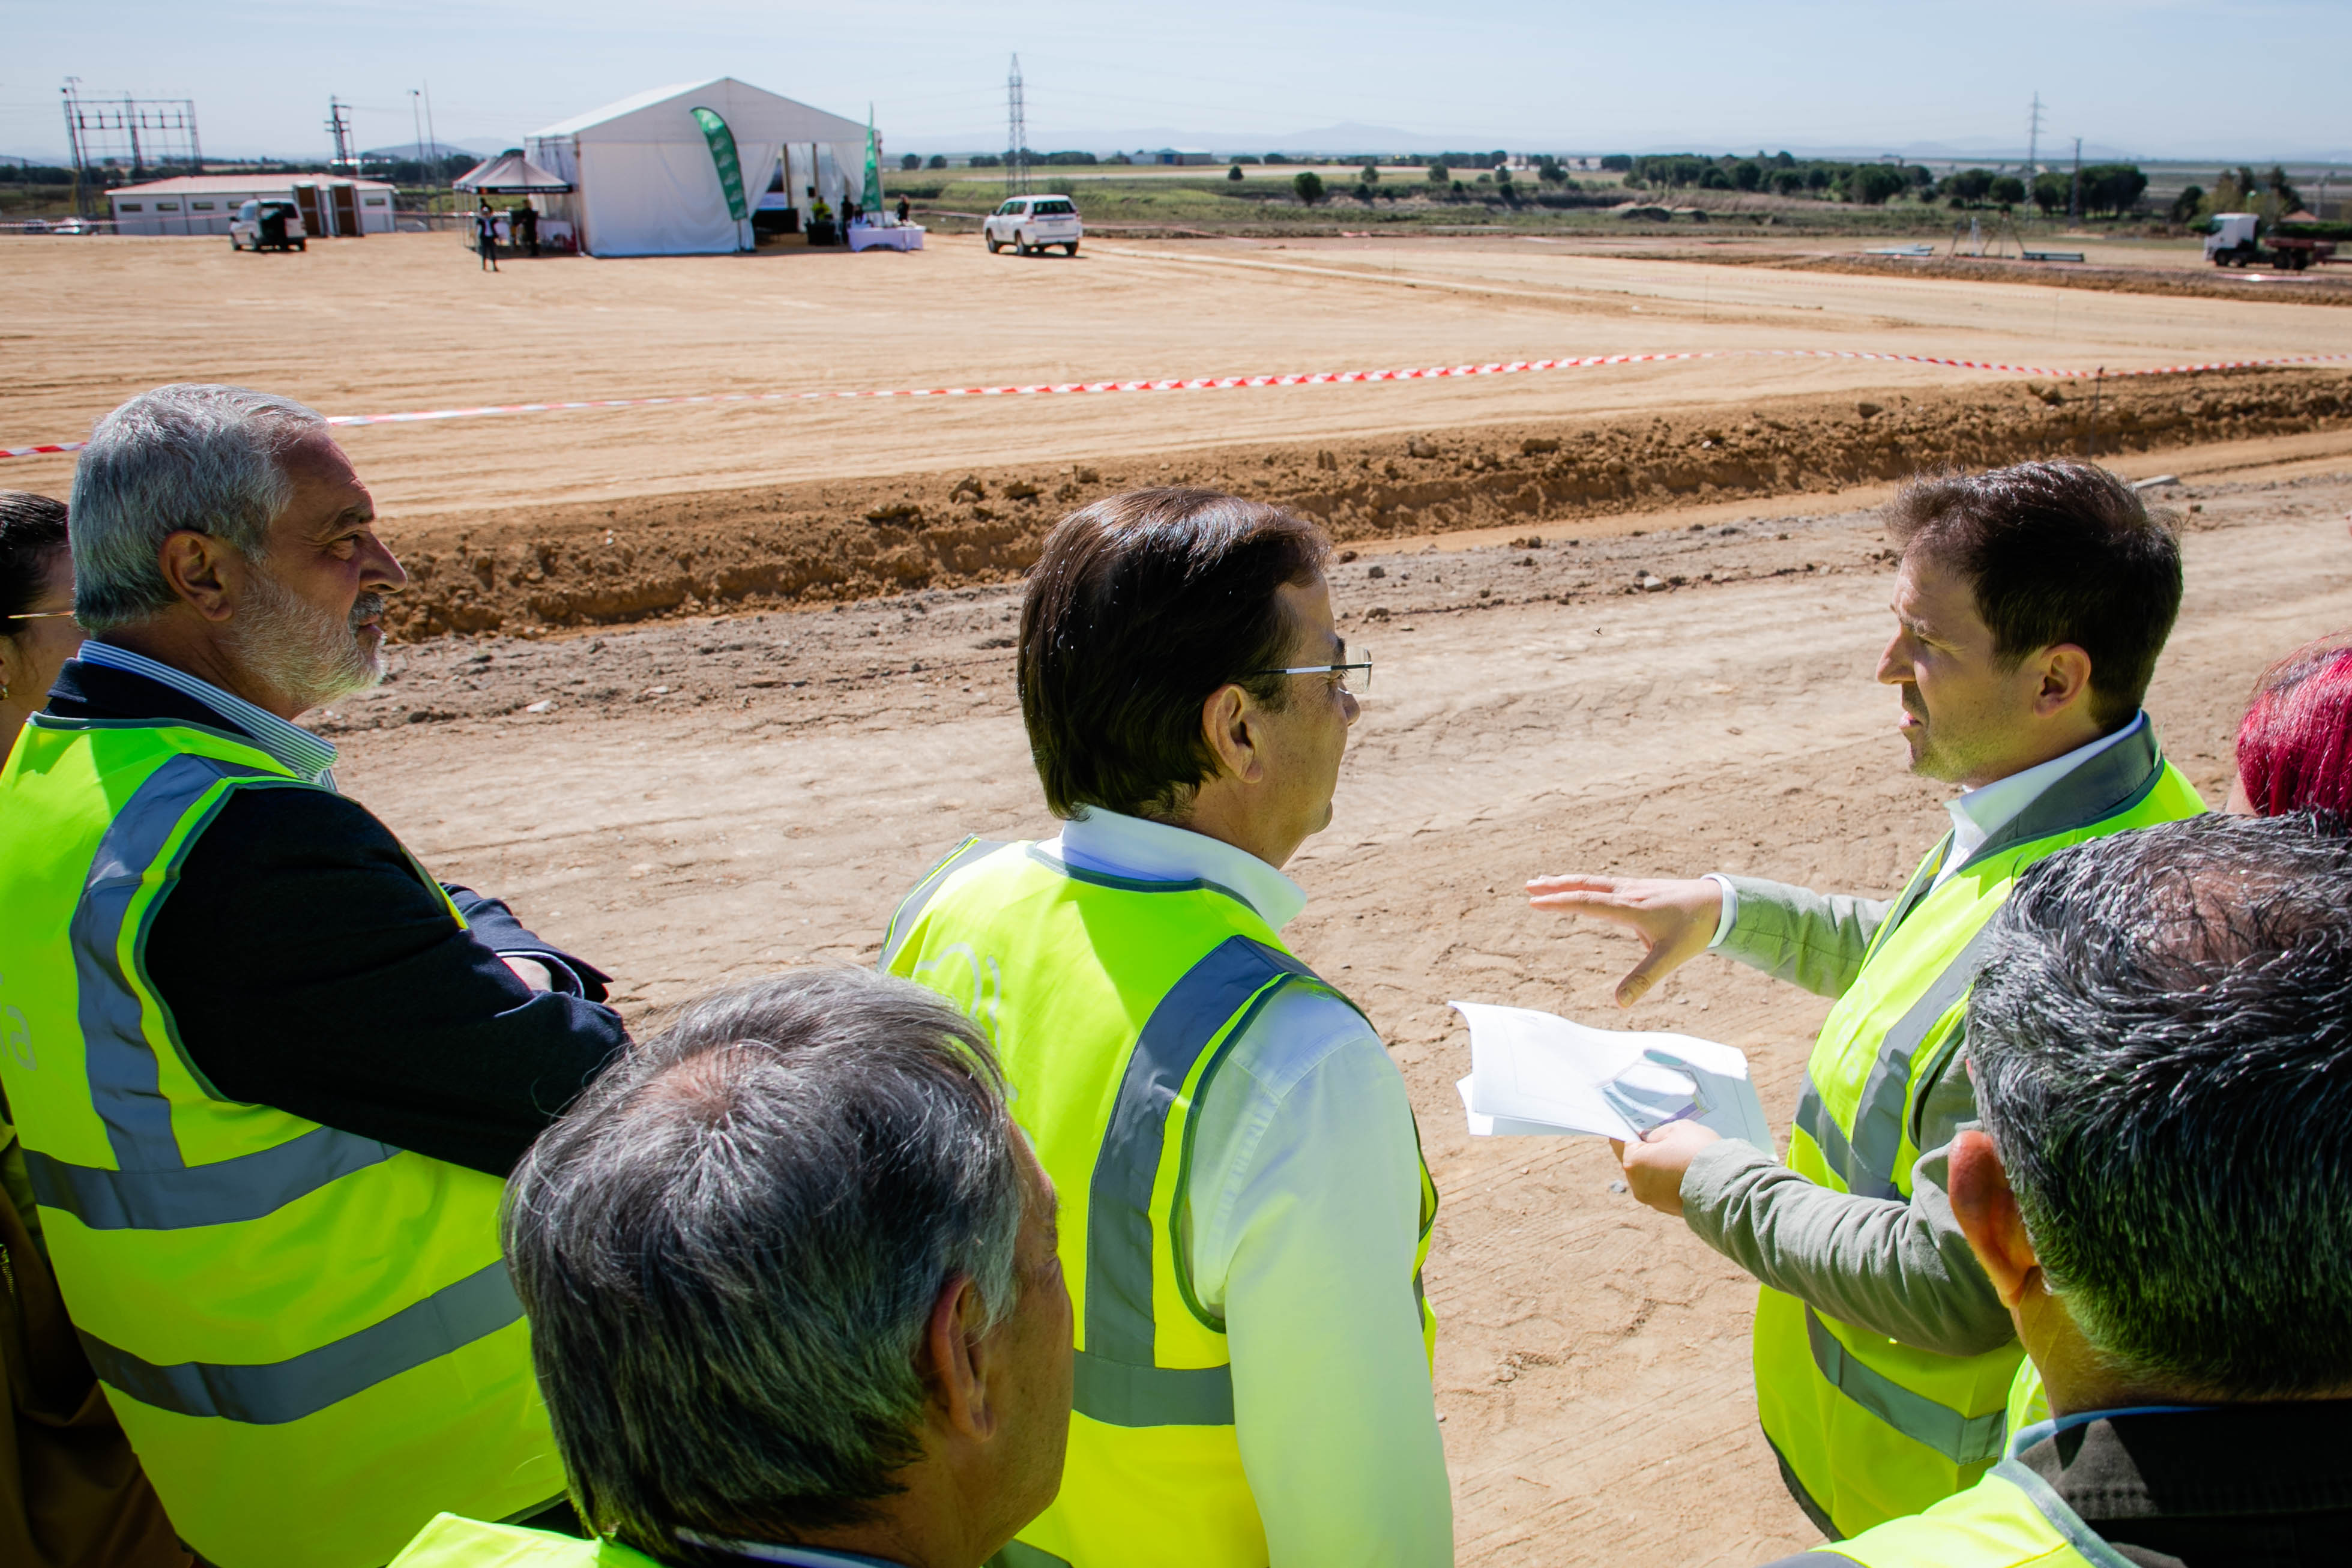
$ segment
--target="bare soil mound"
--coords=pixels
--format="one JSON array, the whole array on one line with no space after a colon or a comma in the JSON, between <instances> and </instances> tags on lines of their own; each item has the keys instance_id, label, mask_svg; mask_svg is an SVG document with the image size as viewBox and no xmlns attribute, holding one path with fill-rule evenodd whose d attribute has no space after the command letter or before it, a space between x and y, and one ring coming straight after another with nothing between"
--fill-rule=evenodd
<instances>
[{"instance_id":1,"label":"bare soil mound","mask_svg":"<svg viewBox=\"0 0 2352 1568\"><path fill-rule=\"evenodd\" d=\"M1780 258L1710 255L1697 258L1718 264L1752 259L1781 269L2016 283L2126 293L2352 307L2352 274L2315 273L2286 280L2266 268L2254 275L2231 274L2211 267L2198 270L2027 262L2022 260L1964 256L1921 258L1854 255ZM2067 243L2052 241L2053 249Z\"/></svg>"},{"instance_id":2,"label":"bare soil mound","mask_svg":"<svg viewBox=\"0 0 2352 1568\"><path fill-rule=\"evenodd\" d=\"M1341 542L1650 511L1693 502L1832 491L1948 465L1982 466L2067 453L2146 451L2210 442L2342 428L2352 419L2352 374L2273 370L2109 383L2012 383L1942 394L1760 400L1746 410L1462 428L1412 436L1163 451L1128 464L998 467L970 472L814 482L445 515L404 531L397 542L415 581L394 604L394 629L405 638L498 630L512 635L743 609L855 600L919 589L1008 581L1028 567L1047 529L1069 510L1112 492L1145 485L1193 484L1280 502L1318 519Z\"/></svg>"}]
</instances>

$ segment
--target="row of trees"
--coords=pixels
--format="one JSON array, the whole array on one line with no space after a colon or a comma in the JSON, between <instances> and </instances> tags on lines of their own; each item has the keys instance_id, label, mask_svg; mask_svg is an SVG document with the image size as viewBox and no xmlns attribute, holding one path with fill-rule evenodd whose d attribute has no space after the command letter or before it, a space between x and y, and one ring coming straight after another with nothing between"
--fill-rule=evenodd
<instances>
[{"instance_id":1,"label":"row of trees","mask_svg":"<svg viewBox=\"0 0 2352 1568\"><path fill-rule=\"evenodd\" d=\"M1923 166L1799 159L1785 150L1776 154L1748 157L1712 157L1691 153L1632 157L1624 183L1628 185L1670 191L1684 189L1763 193L1879 205L1895 197L1933 188L1935 176Z\"/></svg>"},{"instance_id":2,"label":"row of trees","mask_svg":"<svg viewBox=\"0 0 2352 1568\"><path fill-rule=\"evenodd\" d=\"M2021 176L1979 168L1957 172L1939 180L1925 165L1799 159L1785 151L1770 155L1711 157L1692 153L1633 157L1624 184L1664 190L1711 190L1766 193L1875 206L1901 197L1925 202L1941 197L1956 206L2018 206L2030 200L2045 214L2071 211L2076 197L2076 176L2071 172L2049 171L2037 175L2030 189ZM2110 163L2084 167L2078 180L2084 214L2122 216L2135 209L2147 186L2147 176L2134 164Z\"/></svg>"},{"instance_id":3,"label":"row of trees","mask_svg":"<svg viewBox=\"0 0 2352 1568\"><path fill-rule=\"evenodd\" d=\"M1978 168L1955 172L1936 184L1932 193L1956 207L1995 206L2006 210L2023 205L2028 198L2046 216L2073 211L2077 195L2077 176L2071 171L2047 170L2035 177L2030 191L2021 176ZM2107 163L2086 166L2079 174L2079 197L2083 215L2123 216L2136 210L2148 184L2147 175L2134 164Z\"/></svg>"}]
</instances>

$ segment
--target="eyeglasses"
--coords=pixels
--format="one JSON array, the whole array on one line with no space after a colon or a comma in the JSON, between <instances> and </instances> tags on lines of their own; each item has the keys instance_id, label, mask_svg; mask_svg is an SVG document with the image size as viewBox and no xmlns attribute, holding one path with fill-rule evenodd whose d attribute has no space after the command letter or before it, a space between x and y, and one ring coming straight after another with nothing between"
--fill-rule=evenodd
<instances>
[{"instance_id":1,"label":"eyeglasses","mask_svg":"<svg viewBox=\"0 0 2352 1568\"><path fill-rule=\"evenodd\" d=\"M76 616L76 611L68 609L59 611L18 613L0 618L26 620L49 618L70 618Z\"/></svg>"},{"instance_id":2,"label":"eyeglasses","mask_svg":"<svg viewBox=\"0 0 2352 1568\"><path fill-rule=\"evenodd\" d=\"M1368 651L1361 661L1262 669L1245 672L1249 676L1310 674L1335 674L1340 677L1339 689L1343 691L1351 691L1347 679L1348 672L1360 670L1362 674L1362 689L1368 692L1371 682L1372 662Z\"/></svg>"}]
</instances>

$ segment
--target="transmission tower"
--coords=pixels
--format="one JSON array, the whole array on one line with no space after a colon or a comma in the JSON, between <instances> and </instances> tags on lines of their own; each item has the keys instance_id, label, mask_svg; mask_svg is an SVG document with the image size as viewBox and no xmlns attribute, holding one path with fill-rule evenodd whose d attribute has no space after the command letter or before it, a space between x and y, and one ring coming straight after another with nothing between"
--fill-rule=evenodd
<instances>
[{"instance_id":1,"label":"transmission tower","mask_svg":"<svg viewBox=\"0 0 2352 1568\"><path fill-rule=\"evenodd\" d=\"M1008 196L1029 194L1031 187L1028 149L1026 143L1023 79L1016 52L1013 57L1007 83L1008 101L1008 150L1006 160L1005 193Z\"/></svg>"},{"instance_id":2,"label":"transmission tower","mask_svg":"<svg viewBox=\"0 0 2352 1568\"><path fill-rule=\"evenodd\" d=\"M2029 129L2029 151L2024 180L2030 202L2033 182L2038 174L2038 136L2042 125L2044 106L2041 102L2037 90L2034 94L2031 105Z\"/></svg>"},{"instance_id":3,"label":"transmission tower","mask_svg":"<svg viewBox=\"0 0 2352 1568\"><path fill-rule=\"evenodd\" d=\"M354 169L354 161L351 144L352 135L348 107L341 104L338 98L331 96L330 118L326 124L334 146L333 164L349 172Z\"/></svg>"},{"instance_id":4,"label":"transmission tower","mask_svg":"<svg viewBox=\"0 0 2352 1568\"><path fill-rule=\"evenodd\" d=\"M79 79L68 77L59 90L75 174L77 213L86 217L96 216L97 196L110 181L107 170L127 171L131 180L140 180L155 172L202 174L203 164L194 100L138 100L128 96L85 100Z\"/></svg>"}]
</instances>

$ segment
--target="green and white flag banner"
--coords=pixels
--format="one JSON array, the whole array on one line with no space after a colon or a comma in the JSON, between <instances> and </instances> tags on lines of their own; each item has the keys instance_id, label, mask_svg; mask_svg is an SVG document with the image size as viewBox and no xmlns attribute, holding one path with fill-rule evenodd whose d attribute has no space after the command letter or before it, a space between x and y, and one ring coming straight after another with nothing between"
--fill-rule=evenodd
<instances>
[{"instance_id":1,"label":"green and white flag banner","mask_svg":"<svg viewBox=\"0 0 2352 1568\"><path fill-rule=\"evenodd\" d=\"M740 224L750 217L738 149L732 132L720 114L707 108L696 107L689 110L705 135L732 219Z\"/></svg>"}]
</instances>

